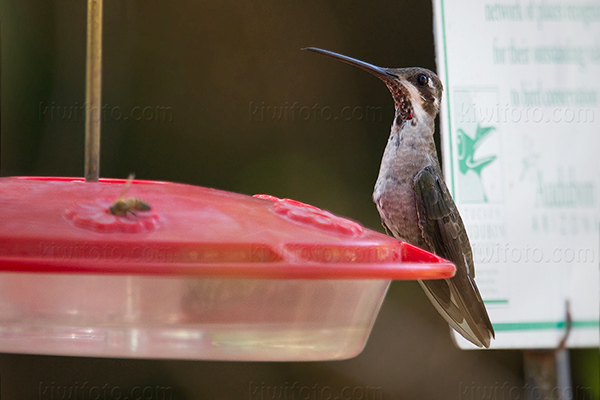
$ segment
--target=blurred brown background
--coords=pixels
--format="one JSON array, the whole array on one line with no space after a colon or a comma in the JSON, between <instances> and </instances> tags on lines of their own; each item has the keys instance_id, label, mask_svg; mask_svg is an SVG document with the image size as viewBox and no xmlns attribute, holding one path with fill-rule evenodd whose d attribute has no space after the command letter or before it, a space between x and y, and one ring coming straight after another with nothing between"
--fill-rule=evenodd
<instances>
[{"instance_id":1,"label":"blurred brown background","mask_svg":"<svg viewBox=\"0 0 600 400\"><path fill-rule=\"evenodd\" d=\"M393 67L417 65L435 70L431 2L374 1L361 3L308 1L218 1L105 0L101 177L124 177L134 171L137 178L180 182L251 194L264 193L300 200L356 220L373 229L382 230L371 196L393 115L392 99L383 84L363 71L299 49L314 45L381 65ZM514 351L458 351L452 344L447 327L414 281L393 283L364 353L351 361L311 363L253 363L132 360L0 355L1 398L18 399L49 398L49 386L107 385L124 389L159 385L171 388L172 399L300 399L299 387L317 388L309 398L370 399L524 399L521 353ZM0 175L83 176L83 121L86 0L0 0L1 42L1 96L2 116ZM594 364L597 352L573 351L574 384L589 385L588 366ZM258 394L256 387L288 387L287 397Z\"/></svg>"}]
</instances>

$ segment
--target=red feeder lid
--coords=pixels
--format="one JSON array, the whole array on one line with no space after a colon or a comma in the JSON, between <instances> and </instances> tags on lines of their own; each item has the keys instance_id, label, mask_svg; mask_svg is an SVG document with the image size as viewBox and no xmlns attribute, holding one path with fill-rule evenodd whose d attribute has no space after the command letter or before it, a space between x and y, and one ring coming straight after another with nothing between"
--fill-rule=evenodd
<instances>
[{"instance_id":1,"label":"red feeder lid","mask_svg":"<svg viewBox=\"0 0 600 400\"><path fill-rule=\"evenodd\" d=\"M264 195L249 196L189 185L154 181L135 181L123 196L134 209L141 209L134 199L139 199L150 206L151 210L126 212L122 215L113 215L109 209L121 195L126 180L104 179L97 183L86 183L80 178L34 177L0 178L0 271L55 273L131 274L152 275L290 279L294 278L313 279L439 279L454 276L454 264L425 251L363 227L357 223L301 202Z\"/></svg>"}]
</instances>

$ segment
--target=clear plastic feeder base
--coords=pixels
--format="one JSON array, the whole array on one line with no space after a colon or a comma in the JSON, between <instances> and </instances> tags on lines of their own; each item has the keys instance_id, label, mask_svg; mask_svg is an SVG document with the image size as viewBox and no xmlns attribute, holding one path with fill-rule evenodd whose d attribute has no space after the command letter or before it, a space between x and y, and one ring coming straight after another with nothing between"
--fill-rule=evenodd
<instances>
[{"instance_id":1,"label":"clear plastic feeder base","mask_svg":"<svg viewBox=\"0 0 600 400\"><path fill-rule=\"evenodd\" d=\"M250 361L305 361L346 359L358 355L364 347L389 284L389 280L256 280L178 278L164 277L4 273L0 278L0 352L131 358L165 358Z\"/></svg>"}]
</instances>

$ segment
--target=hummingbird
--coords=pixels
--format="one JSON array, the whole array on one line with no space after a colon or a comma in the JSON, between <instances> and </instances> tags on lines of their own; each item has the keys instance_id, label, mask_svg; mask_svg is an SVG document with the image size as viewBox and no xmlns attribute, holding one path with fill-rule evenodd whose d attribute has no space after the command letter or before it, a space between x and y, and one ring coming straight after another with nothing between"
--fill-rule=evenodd
<instances>
[{"instance_id":1,"label":"hummingbird","mask_svg":"<svg viewBox=\"0 0 600 400\"><path fill-rule=\"evenodd\" d=\"M365 70L383 81L391 93L395 104L395 114L374 190L373 198L387 234L452 261L456 266L456 274L453 278L437 280L419 280L420 285L437 310L453 329L478 347L489 347L495 333L476 284L472 249L461 217L443 178L433 137L435 129L434 121L440 109L443 87L437 75L428 69L416 67L404 68L383 68L344 55L309 46L306 50L325 55Z\"/></svg>"}]
</instances>

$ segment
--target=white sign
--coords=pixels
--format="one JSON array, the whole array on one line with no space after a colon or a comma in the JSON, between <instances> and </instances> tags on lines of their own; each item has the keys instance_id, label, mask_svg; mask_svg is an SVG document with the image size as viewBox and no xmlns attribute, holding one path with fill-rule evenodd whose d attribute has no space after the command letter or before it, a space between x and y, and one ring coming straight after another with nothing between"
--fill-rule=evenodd
<instances>
[{"instance_id":1,"label":"white sign","mask_svg":"<svg viewBox=\"0 0 600 400\"><path fill-rule=\"evenodd\" d=\"M539 0L507 1L434 0L438 74L446 87L440 116L445 177L463 218L473 247L477 282L496 332L491 348L555 348L565 335L567 306L569 300L572 326L567 345L571 347L599 346L600 184L600 5L598 1ZM475 348L458 334L454 337L461 348Z\"/></svg>"}]
</instances>

